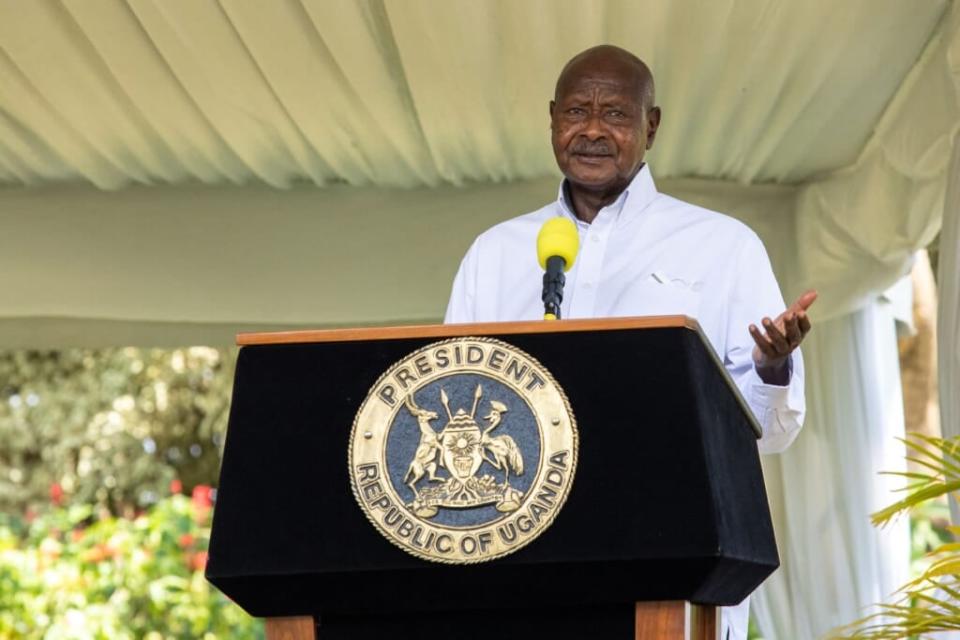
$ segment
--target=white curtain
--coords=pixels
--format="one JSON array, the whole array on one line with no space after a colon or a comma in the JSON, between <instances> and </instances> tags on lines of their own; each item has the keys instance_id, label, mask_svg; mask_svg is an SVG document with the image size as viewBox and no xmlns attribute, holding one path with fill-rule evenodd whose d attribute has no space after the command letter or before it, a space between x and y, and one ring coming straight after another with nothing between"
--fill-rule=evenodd
<instances>
[{"instance_id":1,"label":"white curtain","mask_svg":"<svg viewBox=\"0 0 960 640\"><path fill-rule=\"evenodd\" d=\"M938 356L939 396L941 416L941 429L945 437L960 437L960 346L960 136L954 142L943 215L938 270ZM960 508L955 500L950 502L954 523L960 523Z\"/></svg>"},{"instance_id":2,"label":"white curtain","mask_svg":"<svg viewBox=\"0 0 960 640\"><path fill-rule=\"evenodd\" d=\"M871 526L868 514L893 501L899 481L878 472L905 469L904 446L895 438L905 433L893 304L881 297L856 312L818 324L803 346L807 367L808 414L803 431L789 450L778 456L764 457L764 469L783 566L756 592L752 611L764 637L770 640L812 640L865 614L867 606L887 599L907 578L909 555L909 524L905 518L880 531Z\"/></svg>"}]
</instances>

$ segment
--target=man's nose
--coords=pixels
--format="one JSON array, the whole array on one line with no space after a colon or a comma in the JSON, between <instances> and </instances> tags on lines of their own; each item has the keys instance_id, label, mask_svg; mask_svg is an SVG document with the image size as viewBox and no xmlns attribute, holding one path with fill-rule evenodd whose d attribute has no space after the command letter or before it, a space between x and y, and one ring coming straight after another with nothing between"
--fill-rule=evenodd
<instances>
[{"instance_id":1,"label":"man's nose","mask_svg":"<svg viewBox=\"0 0 960 640\"><path fill-rule=\"evenodd\" d=\"M602 118L600 113L594 113L589 116L581 133L592 141L605 137L606 132Z\"/></svg>"}]
</instances>

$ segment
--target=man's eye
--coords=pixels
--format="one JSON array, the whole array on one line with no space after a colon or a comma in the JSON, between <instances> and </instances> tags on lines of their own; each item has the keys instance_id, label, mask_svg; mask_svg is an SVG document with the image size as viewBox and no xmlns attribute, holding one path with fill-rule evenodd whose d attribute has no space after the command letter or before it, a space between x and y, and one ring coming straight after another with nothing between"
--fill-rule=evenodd
<instances>
[{"instance_id":1,"label":"man's eye","mask_svg":"<svg viewBox=\"0 0 960 640\"><path fill-rule=\"evenodd\" d=\"M607 113L612 117L617 118L622 118L627 116L624 112L617 110L612 110Z\"/></svg>"},{"instance_id":2,"label":"man's eye","mask_svg":"<svg viewBox=\"0 0 960 640\"><path fill-rule=\"evenodd\" d=\"M567 110L567 113L571 115L582 115L585 113L584 109L578 107L574 107Z\"/></svg>"}]
</instances>

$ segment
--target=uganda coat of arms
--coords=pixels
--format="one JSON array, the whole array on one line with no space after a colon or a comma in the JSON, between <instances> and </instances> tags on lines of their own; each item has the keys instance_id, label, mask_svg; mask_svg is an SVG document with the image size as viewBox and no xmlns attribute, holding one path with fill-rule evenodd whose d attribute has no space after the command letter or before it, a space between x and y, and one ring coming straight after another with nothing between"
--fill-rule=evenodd
<instances>
[{"instance_id":1,"label":"uganda coat of arms","mask_svg":"<svg viewBox=\"0 0 960 640\"><path fill-rule=\"evenodd\" d=\"M385 372L372 388L358 411L351 434L349 464L353 492L368 518L386 538L409 553L424 559L450 563L477 563L504 556L528 544L552 523L569 493L576 467L578 438L575 419L565 395L550 373L533 357L504 342L488 338L457 338L431 344L413 352Z\"/></svg>"}]
</instances>

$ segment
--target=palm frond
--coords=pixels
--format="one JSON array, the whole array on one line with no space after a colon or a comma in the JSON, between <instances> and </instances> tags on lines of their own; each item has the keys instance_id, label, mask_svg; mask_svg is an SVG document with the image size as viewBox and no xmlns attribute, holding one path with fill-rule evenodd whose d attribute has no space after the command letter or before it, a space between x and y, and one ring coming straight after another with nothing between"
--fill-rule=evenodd
<instances>
[{"instance_id":1,"label":"palm frond","mask_svg":"<svg viewBox=\"0 0 960 640\"><path fill-rule=\"evenodd\" d=\"M830 637L854 640L891 640L905 638L923 638L937 632L960 631L960 542L948 542L940 546L927 555L931 562L922 575L904 585L899 591L899 597L894 603L877 605L874 613L837 630ZM909 481L903 489L907 494L904 498L872 515L874 525L882 526L898 515L906 512L930 500L946 495L956 499L960 491L960 438L946 440L912 433L904 442L912 454L908 459L931 472L891 472ZM947 527L954 536L960 535L960 527Z\"/></svg>"},{"instance_id":2,"label":"palm frond","mask_svg":"<svg viewBox=\"0 0 960 640\"><path fill-rule=\"evenodd\" d=\"M960 438L949 440L918 434L910 434L907 438L901 439L912 453L907 459L922 468L929 469L929 473L920 471L906 472L886 472L887 475L895 475L911 481L902 489L908 493L904 498L872 515L872 523L877 526L883 526L898 515L908 511L925 502L943 496L960 492Z\"/></svg>"},{"instance_id":3,"label":"palm frond","mask_svg":"<svg viewBox=\"0 0 960 640\"><path fill-rule=\"evenodd\" d=\"M944 482L934 478L923 486L912 490L905 498L871 515L871 519L874 525L881 526L886 524L899 514L908 511L929 500L960 491L960 479L949 482Z\"/></svg>"},{"instance_id":4,"label":"palm frond","mask_svg":"<svg viewBox=\"0 0 960 640\"><path fill-rule=\"evenodd\" d=\"M954 631L960 630L960 608L957 604L960 587L960 582L955 575L953 580L947 581L928 580L919 588L906 591L897 603L878 605L874 613L834 632L831 638L844 638L850 640L889 640L913 637L923 637L935 632Z\"/></svg>"}]
</instances>

